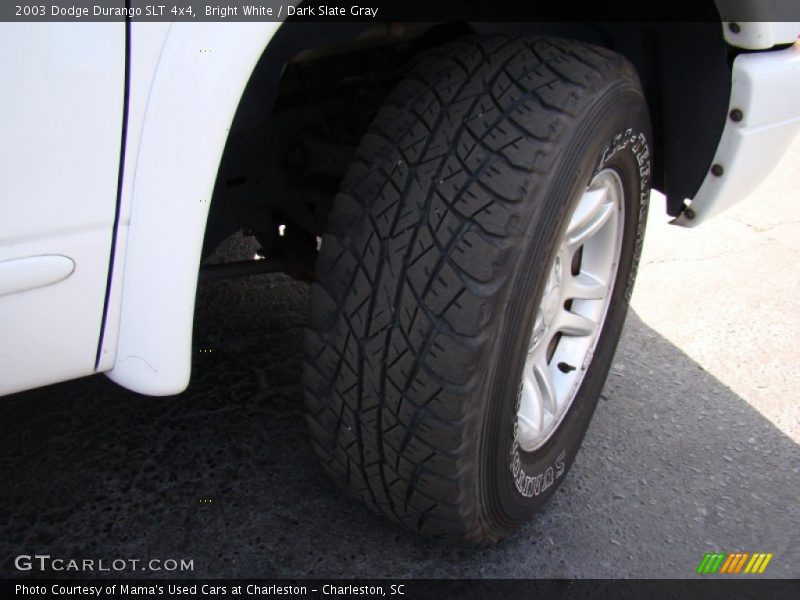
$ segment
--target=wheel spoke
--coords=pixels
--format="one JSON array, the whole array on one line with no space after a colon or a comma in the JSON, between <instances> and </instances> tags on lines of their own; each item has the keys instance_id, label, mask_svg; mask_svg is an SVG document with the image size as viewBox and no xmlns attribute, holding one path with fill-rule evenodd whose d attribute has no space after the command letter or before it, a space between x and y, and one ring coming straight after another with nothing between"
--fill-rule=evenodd
<instances>
[{"instance_id":1,"label":"wheel spoke","mask_svg":"<svg viewBox=\"0 0 800 600\"><path fill-rule=\"evenodd\" d=\"M585 192L578 204L570 220L568 228L568 233L581 228L591 221L593 218L607 202L608 198L608 189L605 185L599 188Z\"/></svg>"},{"instance_id":2,"label":"wheel spoke","mask_svg":"<svg viewBox=\"0 0 800 600\"><path fill-rule=\"evenodd\" d=\"M545 333L543 310L539 309L535 320L534 327L528 350L529 355L536 351L540 345Z\"/></svg>"},{"instance_id":3,"label":"wheel spoke","mask_svg":"<svg viewBox=\"0 0 800 600\"><path fill-rule=\"evenodd\" d=\"M593 300L604 299L608 291L608 286L604 283L591 275L584 273L580 273L576 276L568 276L565 281L562 296L564 300L572 299Z\"/></svg>"},{"instance_id":4,"label":"wheel spoke","mask_svg":"<svg viewBox=\"0 0 800 600\"><path fill-rule=\"evenodd\" d=\"M521 394L518 415L520 422L520 426L527 427L535 434L541 431L544 423L544 415L542 407L540 392L536 385L530 377L524 377Z\"/></svg>"},{"instance_id":5,"label":"wheel spoke","mask_svg":"<svg viewBox=\"0 0 800 600\"><path fill-rule=\"evenodd\" d=\"M563 310L559 316L554 328L567 336L583 337L592 335L595 331L597 324L589 318L567 310Z\"/></svg>"},{"instance_id":6,"label":"wheel spoke","mask_svg":"<svg viewBox=\"0 0 800 600\"><path fill-rule=\"evenodd\" d=\"M567 245L573 250L581 246L604 226L616 209L614 202L609 202L607 188L602 188L598 190L587 192L581 201L579 207L569 225L567 232ZM586 208L580 211L585 202Z\"/></svg>"},{"instance_id":7,"label":"wheel spoke","mask_svg":"<svg viewBox=\"0 0 800 600\"><path fill-rule=\"evenodd\" d=\"M543 357L535 363L533 367L535 377L541 394L543 407L554 416L557 412L558 407L557 402L557 396L551 371L549 366Z\"/></svg>"}]
</instances>

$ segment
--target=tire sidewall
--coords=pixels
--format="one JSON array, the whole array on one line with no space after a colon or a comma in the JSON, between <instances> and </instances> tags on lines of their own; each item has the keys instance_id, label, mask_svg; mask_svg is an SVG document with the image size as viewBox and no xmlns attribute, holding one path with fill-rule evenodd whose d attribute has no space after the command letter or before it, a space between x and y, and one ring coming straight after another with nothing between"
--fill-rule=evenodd
<instances>
[{"instance_id":1,"label":"tire sidewall","mask_svg":"<svg viewBox=\"0 0 800 600\"><path fill-rule=\"evenodd\" d=\"M575 127L551 178L527 199L536 207L524 238L507 298L506 322L496 348L494 367L488 372L497 374L490 383L489 402L486 416L484 458L485 476L481 478L488 486L483 495L490 517L500 528L511 530L526 520L552 496L573 463L592 416L614 355L624 322L641 250L647 211L650 183L651 138L646 104L639 91L630 84L615 86L605 92ZM574 399L558 428L542 447L531 453L520 450L514 443L514 428L527 346L538 303L530 300L541 296L547 269L542 266L551 264L562 232L575 205L596 173L605 168L613 168L621 178L624 191L624 227L619 265L606 318L591 361Z\"/></svg>"}]
</instances>

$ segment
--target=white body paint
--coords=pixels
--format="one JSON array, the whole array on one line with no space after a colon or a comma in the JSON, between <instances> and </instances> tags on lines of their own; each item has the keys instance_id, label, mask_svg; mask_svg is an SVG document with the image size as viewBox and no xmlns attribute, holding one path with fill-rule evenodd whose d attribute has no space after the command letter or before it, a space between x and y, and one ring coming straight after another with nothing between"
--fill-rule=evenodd
<instances>
[{"instance_id":1,"label":"white body paint","mask_svg":"<svg viewBox=\"0 0 800 600\"><path fill-rule=\"evenodd\" d=\"M791 47L782 50L740 55L734 60L732 85L729 111L740 110L743 118L738 121L728 118L712 164L722 166L722 175L716 175L709 171L690 205L695 217L689 220L684 213L673 222L678 225L695 227L727 209L747 197L771 171L800 130L800 42L795 42Z\"/></svg>"},{"instance_id":2,"label":"white body paint","mask_svg":"<svg viewBox=\"0 0 800 600\"><path fill-rule=\"evenodd\" d=\"M103 367L111 366L109 377L121 385L141 393L156 395L176 394L187 387L191 368L191 341L196 285L206 220L217 171L233 117L252 70L280 23L255 22L251 23L176 23L168 30L146 31L150 24L135 25L132 37L133 54L138 40L149 35L145 48L153 58L161 45L157 63L132 61L132 85L144 100L144 90L149 91L146 106L137 104L137 111L144 110L138 134L138 149L126 176L127 185L121 223L126 244L120 244L115 262L108 330L102 347ZM141 73L142 81L133 83L135 74Z\"/></svg>"},{"instance_id":3,"label":"white body paint","mask_svg":"<svg viewBox=\"0 0 800 600\"><path fill-rule=\"evenodd\" d=\"M114 219L123 106L125 55L125 28L123 23L1 23L0 28L0 78L4 86L0 100L0 289L0 395L93 373L107 282L107 267Z\"/></svg>"}]
</instances>

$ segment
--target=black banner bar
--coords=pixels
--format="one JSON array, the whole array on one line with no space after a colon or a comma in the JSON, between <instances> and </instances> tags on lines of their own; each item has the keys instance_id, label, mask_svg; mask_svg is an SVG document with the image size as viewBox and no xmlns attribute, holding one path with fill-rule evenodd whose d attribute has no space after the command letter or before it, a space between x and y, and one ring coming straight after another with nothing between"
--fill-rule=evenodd
<instances>
[{"instance_id":1,"label":"black banner bar","mask_svg":"<svg viewBox=\"0 0 800 600\"><path fill-rule=\"evenodd\" d=\"M51 21L118 21L128 19L135 21L221 22L232 21L282 21L287 19L325 22L348 21L582 21L624 22L641 21L718 21L739 22L762 21L800 21L800 0L777 0L773 2L757 0L673 0L658 2L638 0L596 0L592 2L566 2L534 0L348 0L315 0L300 2L288 0L133 0L12 0L0 3L0 21L12 22Z\"/></svg>"},{"instance_id":2,"label":"black banner bar","mask_svg":"<svg viewBox=\"0 0 800 600\"><path fill-rule=\"evenodd\" d=\"M675 600L693 598L712 600L756 599L785 600L800 598L800 580L774 580L751 577L737 577L724 579L650 580L440 580L322 580L318 579L272 580L124 580L120 579L72 580L4 580L0 582L0 591L5 598L77 599L98 598L141 599L168 598L198 598L255 599L296 598L309 599L394 598L398 600L438 600L447 598L493 600L530 600L541 598L564 600L598 599L621 600L645 598L649 600Z\"/></svg>"}]
</instances>

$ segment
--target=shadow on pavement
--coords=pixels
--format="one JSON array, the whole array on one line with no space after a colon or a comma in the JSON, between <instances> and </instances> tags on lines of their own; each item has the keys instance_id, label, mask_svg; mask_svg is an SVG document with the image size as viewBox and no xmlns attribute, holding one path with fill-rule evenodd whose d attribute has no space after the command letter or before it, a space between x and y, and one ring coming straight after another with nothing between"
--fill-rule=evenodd
<instances>
[{"instance_id":1,"label":"shadow on pavement","mask_svg":"<svg viewBox=\"0 0 800 600\"><path fill-rule=\"evenodd\" d=\"M408 533L376 516L335 489L318 466L306 440L299 379L307 287L277 276L203 285L198 296L194 375L190 390L175 398L146 398L127 392L100 376L2 398L0 434L0 574L15 577L14 556L39 553L68 558L185 558L194 560L194 571L182 576L317 577L692 577L705 551L775 552L767 573L773 577L799 577L800 448L740 398L631 313L598 410L576 464L547 509L517 535L497 546L480 550L457 549Z\"/></svg>"}]
</instances>

